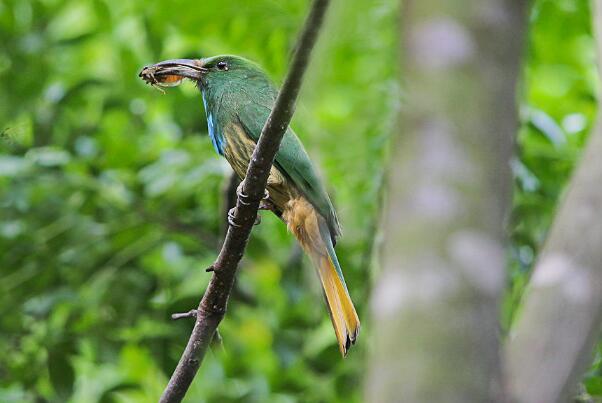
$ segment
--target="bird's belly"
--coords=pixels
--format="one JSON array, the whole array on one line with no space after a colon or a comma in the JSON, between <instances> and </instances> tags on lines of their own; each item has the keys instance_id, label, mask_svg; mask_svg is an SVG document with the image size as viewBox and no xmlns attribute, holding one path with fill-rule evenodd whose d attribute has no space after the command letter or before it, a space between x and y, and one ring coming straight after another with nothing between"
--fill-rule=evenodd
<instances>
[{"instance_id":1,"label":"bird's belly","mask_svg":"<svg viewBox=\"0 0 602 403\"><path fill-rule=\"evenodd\" d=\"M226 145L224 149L224 156L229 163L236 174L242 179L245 177L249 163L253 153L256 143L247 136L240 127L233 125L224 131L226 139ZM299 193L293 183L280 172L276 167L272 166L270 172L267 189L270 194L270 199L280 211L283 211L288 201L297 196Z\"/></svg>"}]
</instances>

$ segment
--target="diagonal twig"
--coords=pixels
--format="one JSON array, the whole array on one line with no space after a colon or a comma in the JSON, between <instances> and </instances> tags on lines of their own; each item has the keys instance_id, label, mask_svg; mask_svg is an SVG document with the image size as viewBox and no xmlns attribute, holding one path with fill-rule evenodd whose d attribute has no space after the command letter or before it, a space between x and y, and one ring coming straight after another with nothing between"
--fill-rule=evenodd
<instances>
[{"instance_id":1,"label":"diagonal twig","mask_svg":"<svg viewBox=\"0 0 602 403\"><path fill-rule=\"evenodd\" d=\"M324 16L329 4L329 0L314 0L300 36L299 43L284 83L279 93L273 109L265 124L249 165L242 189L244 200L238 197L235 211L234 220L240 227L229 227L221 250L213 266L213 274L199 306L196 322L188 343L170 380L160 399L160 403L181 402L185 395L199 367L217 328L225 313L228 300L234 281L237 268L242 257L252 228L256 218L260 201L263 197L271 167L283 136L289 124L295 109L296 101L307 65L323 21Z\"/></svg>"}]
</instances>

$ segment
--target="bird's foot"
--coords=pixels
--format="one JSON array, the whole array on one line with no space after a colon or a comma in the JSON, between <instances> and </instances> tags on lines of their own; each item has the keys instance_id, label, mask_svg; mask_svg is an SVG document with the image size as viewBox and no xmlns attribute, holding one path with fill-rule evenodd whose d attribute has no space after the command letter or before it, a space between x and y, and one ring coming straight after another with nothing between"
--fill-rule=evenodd
<instances>
[{"instance_id":1,"label":"bird's foot","mask_svg":"<svg viewBox=\"0 0 602 403\"><path fill-rule=\"evenodd\" d=\"M239 184L237 188L236 193L241 204L248 205L251 203L250 198L247 194L243 192L243 185L244 181Z\"/></svg>"},{"instance_id":2,"label":"bird's foot","mask_svg":"<svg viewBox=\"0 0 602 403\"><path fill-rule=\"evenodd\" d=\"M259 205L258 210L264 210L275 211L275 207L274 205L271 201L267 199L262 199L264 200L261 200Z\"/></svg>"},{"instance_id":3,"label":"bird's foot","mask_svg":"<svg viewBox=\"0 0 602 403\"><path fill-rule=\"evenodd\" d=\"M241 225L235 222L236 207L232 207L228 212L228 223L233 227L241 227Z\"/></svg>"},{"instance_id":4,"label":"bird's foot","mask_svg":"<svg viewBox=\"0 0 602 403\"><path fill-rule=\"evenodd\" d=\"M228 211L228 224L234 227L241 227L241 225L235 222L236 206ZM254 225L259 225L261 222L261 216L258 214L254 222Z\"/></svg>"},{"instance_id":5,"label":"bird's foot","mask_svg":"<svg viewBox=\"0 0 602 403\"><path fill-rule=\"evenodd\" d=\"M250 205L251 203L250 196L243 192L243 185L244 181L237 186L236 193L241 203L242 204L246 205ZM269 200L270 196L270 195L267 189L264 189L264 195L261 201L265 200Z\"/></svg>"},{"instance_id":6,"label":"bird's foot","mask_svg":"<svg viewBox=\"0 0 602 403\"><path fill-rule=\"evenodd\" d=\"M268 191L264 189L264 195L257 210L270 210L274 211L274 207L272 203L269 199L270 196ZM238 186L236 192L239 200L242 205L250 205L251 203L249 196L243 192L243 181ZM228 222L231 226L236 227L241 227L241 225L235 222L236 206L228 211ZM254 225L259 225L261 222L261 216L258 214L255 220Z\"/></svg>"}]
</instances>

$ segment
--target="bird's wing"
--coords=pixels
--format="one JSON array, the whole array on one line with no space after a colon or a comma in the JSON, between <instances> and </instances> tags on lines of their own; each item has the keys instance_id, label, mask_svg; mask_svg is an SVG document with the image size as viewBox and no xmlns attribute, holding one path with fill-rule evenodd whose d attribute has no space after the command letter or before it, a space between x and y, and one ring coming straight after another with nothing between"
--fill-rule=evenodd
<instances>
[{"instance_id":1,"label":"bird's wing","mask_svg":"<svg viewBox=\"0 0 602 403\"><path fill-rule=\"evenodd\" d=\"M310 159L302 144L292 129L288 128L283 138L275 159L275 166L288 177L316 208L327 221L333 240L340 234L340 226L334 208L326 191L314 168ZM267 120L272 107L260 103L254 102L241 105L238 109L238 118L247 135L257 143L264 124Z\"/></svg>"}]
</instances>

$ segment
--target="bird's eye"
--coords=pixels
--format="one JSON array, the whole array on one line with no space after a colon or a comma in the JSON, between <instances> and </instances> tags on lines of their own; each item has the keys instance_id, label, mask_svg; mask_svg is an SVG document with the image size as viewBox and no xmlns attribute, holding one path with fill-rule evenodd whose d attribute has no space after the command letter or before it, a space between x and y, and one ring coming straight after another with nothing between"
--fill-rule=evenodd
<instances>
[{"instance_id":1,"label":"bird's eye","mask_svg":"<svg viewBox=\"0 0 602 403\"><path fill-rule=\"evenodd\" d=\"M228 69L228 64L226 62L222 61L221 61L216 64L218 70L227 71Z\"/></svg>"}]
</instances>

